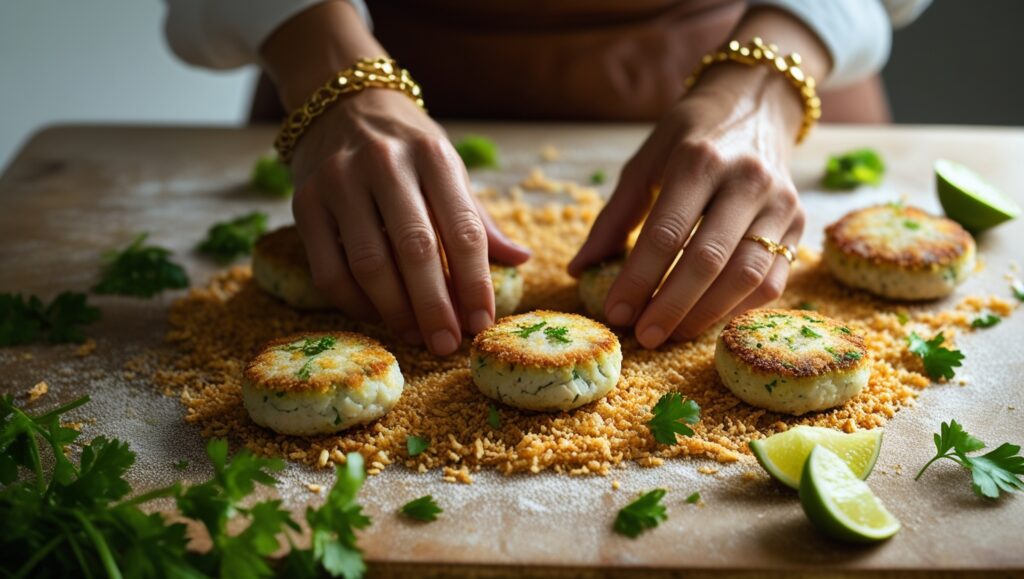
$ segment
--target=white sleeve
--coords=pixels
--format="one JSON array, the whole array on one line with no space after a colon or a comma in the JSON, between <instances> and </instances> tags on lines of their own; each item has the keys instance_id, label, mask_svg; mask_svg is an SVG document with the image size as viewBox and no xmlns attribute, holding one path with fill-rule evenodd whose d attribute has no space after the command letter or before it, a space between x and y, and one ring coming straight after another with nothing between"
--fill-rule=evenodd
<instances>
[{"instance_id":1,"label":"white sleeve","mask_svg":"<svg viewBox=\"0 0 1024 579\"><path fill-rule=\"evenodd\" d=\"M165 23L165 33L169 46L178 57L191 64L214 69L230 69L257 62L260 45L281 25L293 16L324 0L165 0L167 7ZM369 16L364 0L347 0L358 12L369 24Z\"/></svg>"},{"instance_id":2,"label":"white sleeve","mask_svg":"<svg viewBox=\"0 0 1024 579\"><path fill-rule=\"evenodd\" d=\"M771 6L787 11L803 21L820 39L830 53L832 60L832 69L827 79L820 83L823 88L835 88L849 85L864 79L881 70L888 58L891 46L892 28L909 24L930 4L931 0L749 0L750 6Z\"/></svg>"}]
</instances>

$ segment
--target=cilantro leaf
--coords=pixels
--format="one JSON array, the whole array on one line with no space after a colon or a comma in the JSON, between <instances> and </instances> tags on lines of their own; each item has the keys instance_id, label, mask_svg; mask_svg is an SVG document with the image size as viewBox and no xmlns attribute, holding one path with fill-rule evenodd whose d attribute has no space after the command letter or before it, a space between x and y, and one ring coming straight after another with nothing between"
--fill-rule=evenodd
<instances>
[{"instance_id":1,"label":"cilantro leaf","mask_svg":"<svg viewBox=\"0 0 1024 579\"><path fill-rule=\"evenodd\" d=\"M972 328L989 328L998 324L1003 319L999 316L990 312L986 312L981 314L972 320L971 325Z\"/></svg>"},{"instance_id":2,"label":"cilantro leaf","mask_svg":"<svg viewBox=\"0 0 1024 579\"><path fill-rule=\"evenodd\" d=\"M258 159L253 168L251 179L251 184L253 188L260 192L266 193L276 197L287 198L293 194L293 186L291 170L275 156L263 156Z\"/></svg>"},{"instance_id":3,"label":"cilantro leaf","mask_svg":"<svg viewBox=\"0 0 1024 579\"><path fill-rule=\"evenodd\" d=\"M208 230L207 237L198 245L198 251L210 256L219 263L225 264L242 255L248 255L252 253L253 247L258 238L266 232L268 216L260 211L256 211L227 221L217 223Z\"/></svg>"},{"instance_id":4,"label":"cilantro leaf","mask_svg":"<svg viewBox=\"0 0 1024 579\"><path fill-rule=\"evenodd\" d=\"M488 424L491 428L496 430L500 428L501 424L501 420L500 415L497 410L494 404L489 404L488 409L488 415L486 420Z\"/></svg>"},{"instance_id":5,"label":"cilantro leaf","mask_svg":"<svg viewBox=\"0 0 1024 579\"><path fill-rule=\"evenodd\" d=\"M481 136L471 135L464 138L454 145L456 151L459 155L467 169L482 168L495 168L499 166L499 158L498 149L495 143L491 140Z\"/></svg>"},{"instance_id":6,"label":"cilantro leaf","mask_svg":"<svg viewBox=\"0 0 1024 579\"><path fill-rule=\"evenodd\" d=\"M437 515L444 511L437 504L431 495L425 495L425 496L415 499L403 505L400 509L401 514L418 521L430 522L437 520Z\"/></svg>"},{"instance_id":7,"label":"cilantro leaf","mask_svg":"<svg viewBox=\"0 0 1024 579\"><path fill-rule=\"evenodd\" d=\"M1011 492L1024 489L1024 481L1020 478L1024 473L1024 456L1018 455L1022 447L1008 443L1004 443L995 449L981 456L971 456L967 454L985 448L984 442L968 434L954 419L947 423L941 423L940 432L933 437L937 451L936 455L927 462L915 476L915 481L920 478L933 462L945 458L953 461L972 472L972 488L976 495L993 499L999 498L1001 492Z\"/></svg>"},{"instance_id":8,"label":"cilantro leaf","mask_svg":"<svg viewBox=\"0 0 1024 579\"><path fill-rule=\"evenodd\" d=\"M409 456L417 456L426 450L430 445L429 441L419 436L411 435L407 437L406 445Z\"/></svg>"},{"instance_id":9,"label":"cilantro leaf","mask_svg":"<svg viewBox=\"0 0 1024 579\"><path fill-rule=\"evenodd\" d=\"M548 327L544 329L545 336L550 343L571 343L571 340L568 336L569 328L562 326L557 327Z\"/></svg>"},{"instance_id":10,"label":"cilantro leaf","mask_svg":"<svg viewBox=\"0 0 1024 579\"><path fill-rule=\"evenodd\" d=\"M618 533L634 539L644 532L654 528L667 519L666 507L660 503L667 491L659 488L644 494L634 501L621 509L618 513L614 522L613 529Z\"/></svg>"},{"instance_id":11,"label":"cilantro leaf","mask_svg":"<svg viewBox=\"0 0 1024 579\"><path fill-rule=\"evenodd\" d=\"M547 322L545 320L532 325L520 325L518 329L513 331L514 334L522 338L528 338L532 334L540 330L546 326Z\"/></svg>"},{"instance_id":12,"label":"cilantro leaf","mask_svg":"<svg viewBox=\"0 0 1024 579\"><path fill-rule=\"evenodd\" d=\"M603 184L606 180L606 174L604 170L598 169L591 174L590 178L590 182L595 185Z\"/></svg>"},{"instance_id":13,"label":"cilantro leaf","mask_svg":"<svg viewBox=\"0 0 1024 579\"><path fill-rule=\"evenodd\" d=\"M0 347L31 343L45 336L50 343L81 343L85 338L80 326L89 325L100 318L100 309L88 305L86 294L66 291L60 294L46 307L37 296L29 296L28 300L19 294L0 294Z\"/></svg>"},{"instance_id":14,"label":"cilantro leaf","mask_svg":"<svg viewBox=\"0 0 1024 579\"><path fill-rule=\"evenodd\" d=\"M131 296L149 298L167 289L178 289L187 287L190 282L184 268L169 259L170 251L160 247L143 245L148 235L143 232L128 247L119 251L110 251L105 254L106 262L102 270L100 280L92 289L93 293Z\"/></svg>"},{"instance_id":15,"label":"cilantro leaf","mask_svg":"<svg viewBox=\"0 0 1024 579\"><path fill-rule=\"evenodd\" d=\"M680 392L671 392L663 395L652 410L653 418L647 422L651 432L657 442L664 444L676 444L676 434L690 436L694 434L693 430L686 425L698 423L700 416L700 408L694 400L687 400L684 404Z\"/></svg>"},{"instance_id":16,"label":"cilantro leaf","mask_svg":"<svg viewBox=\"0 0 1024 579\"><path fill-rule=\"evenodd\" d=\"M801 334L806 337L811 338L820 338L821 334L817 332L808 326L801 326Z\"/></svg>"},{"instance_id":17,"label":"cilantro leaf","mask_svg":"<svg viewBox=\"0 0 1024 579\"><path fill-rule=\"evenodd\" d=\"M958 350L952 350L942 347L946 337L941 332L930 340L925 340L914 332L907 338L910 352L922 358L927 375L934 380L941 378L950 379L955 375L954 367L960 367L965 356Z\"/></svg>"},{"instance_id":18,"label":"cilantro leaf","mask_svg":"<svg viewBox=\"0 0 1024 579\"><path fill-rule=\"evenodd\" d=\"M685 502L689 504L696 504L701 500L701 496L699 492L694 492L685 499Z\"/></svg>"},{"instance_id":19,"label":"cilantro leaf","mask_svg":"<svg viewBox=\"0 0 1024 579\"><path fill-rule=\"evenodd\" d=\"M823 186L828 189L843 190L853 189L862 184L879 185L886 168L880 156L873 150L865 148L830 157L827 162L825 175L823 179Z\"/></svg>"}]
</instances>

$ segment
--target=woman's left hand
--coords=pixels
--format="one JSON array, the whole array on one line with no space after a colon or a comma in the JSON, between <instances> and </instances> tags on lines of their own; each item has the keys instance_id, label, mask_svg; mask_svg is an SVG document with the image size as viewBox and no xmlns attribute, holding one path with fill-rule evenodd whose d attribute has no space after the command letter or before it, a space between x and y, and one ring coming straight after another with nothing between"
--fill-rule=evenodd
<instances>
[{"instance_id":1,"label":"woman's left hand","mask_svg":"<svg viewBox=\"0 0 1024 579\"><path fill-rule=\"evenodd\" d=\"M622 251L631 230L647 217L635 246L608 295L604 313L611 324L621 326L635 324L635 335L643 347L656 348L669 338L691 339L725 316L775 300L784 290L791 264L745 236L757 235L792 247L800 239L805 223L804 211L786 165L802 116L802 101L785 78L764 67L722 64L712 67L691 92L662 119L634 157L625 165L614 193L598 217L587 240L568 268L576 276L586 267ZM699 228L686 242L702 216Z\"/></svg>"}]
</instances>

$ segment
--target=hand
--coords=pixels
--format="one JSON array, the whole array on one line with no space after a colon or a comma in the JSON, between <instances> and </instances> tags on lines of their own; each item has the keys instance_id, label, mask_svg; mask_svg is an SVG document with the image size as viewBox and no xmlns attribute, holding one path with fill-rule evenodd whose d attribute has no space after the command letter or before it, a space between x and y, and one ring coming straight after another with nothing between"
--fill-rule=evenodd
<instances>
[{"instance_id":1,"label":"hand","mask_svg":"<svg viewBox=\"0 0 1024 579\"><path fill-rule=\"evenodd\" d=\"M447 355L458 349L463 329L475 334L489 327L494 321L494 300L487 255L501 262L517 265L529 258L529 252L507 240L471 194L467 172L443 130L401 92L371 88L355 95L343 97L311 125L296 147L292 165L296 182L293 212L310 260L314 284L348 315L361 320L380 316L396 335L415 344L423 340L434 354Z\"/></svg>"},{"instance_id":2,"label":"hand","mask_svg":"<svg viewBox=\"0 0 1024 579\"><path fill-rule=\"evenodd\" d=\"M801 102L783 77L765 69L723 63L710 69L692 92L670 111L624 168L613 195L597 219L584 246L569 265L570 274L577 275L587 266L623 250L629 232L647 216L637 242L616 282L611 286L605 307L606 318L614 325L635 325L635 335L643 347L656 348L669 338L691 339L726 315L758 306L780 297L786 283L790 264L744 236L758 235L789 245L797 242L804 228L804 213L786 164L800 122ZM688 237L703 215L703 220L687 244ZM671 266L686 244L677 265ZM662 189L655 201L652 190Z\"/></svg>"}]
</instances>

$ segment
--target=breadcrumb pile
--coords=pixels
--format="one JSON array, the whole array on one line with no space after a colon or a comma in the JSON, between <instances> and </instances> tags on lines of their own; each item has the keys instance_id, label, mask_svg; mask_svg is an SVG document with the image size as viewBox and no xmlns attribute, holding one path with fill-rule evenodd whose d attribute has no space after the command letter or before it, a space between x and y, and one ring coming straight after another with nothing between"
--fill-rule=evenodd
<instances>
[{"instance_id":1,"label":"breadcrumb pile","mask_svg":"<svg viewBox=\"0 0 1024 579\"><path fill-rule=\"evenodd\" d=\"M567 413L538 414L497 406L501 426L495 429L488 425L489 400L476 390L468 368L468 338L457 354L443 359L394 339L383 328L353 322L338 314L296 312L255 287L248 267L233 267L173 305L170 314L172 358L155 373L155 381L167 392L179 395L187 409L186 420L199 426L206 437L227 437L259 454L279 456L322 468L344 461L345 452L362 452L372 475L397 462L422 472L438 468L444 480L468 483L480 468L493 468L505 473L552 471L574 475L605 474L627 461L655 467L668 458L700 456L728 464L748 454L747 443L802 423L851 431L879 427L930 385L919 359L907 352L905 338L912 330L928 337L941 330L950 339L959 331L968 331L976 313L987 309L1005 317L1015 305L995 297L967 297L951 311L930 312L884 302L838 286L821 266L817 254L803 249L778 307L812 309L842 321L864 336L873 373L865 390L842 408L795 418L745 405L721 384L712 363L718 326L691 343L669 344L655 351L644 350L629 334L620 334L624 357L620 384L604 399ZM261 343L293 332L343 330L362 332L382 341L395 355L406 378L405 393L392 411L376 422L334 435L301 438L278 435L251 422L242 404L240 381L245 363ZM582 242L602 203L595 190L561 183L573 203L529 204L513 192L511 197L491 191L481 197L508 235L533 249L534 257L522 267L526 292L519 312L540 308L581 312L575 280L565 272L565 265ZM701 418L692 437L681 437L674 446L657 445L645 424L651 417L650 410L664 393L676 390L700 404ZM414 458L407 455L406 438L412 434L428 439L430 447Z\"/></svg>"}]
</instances>

